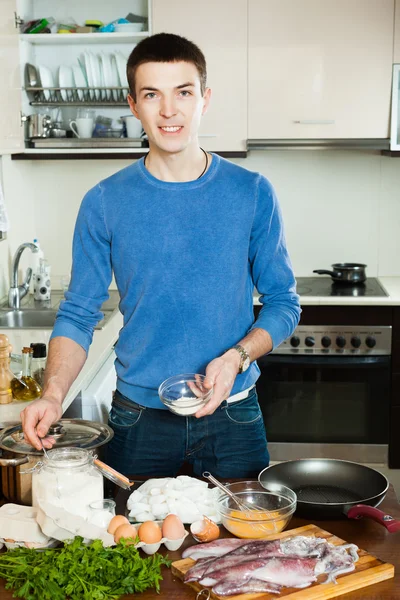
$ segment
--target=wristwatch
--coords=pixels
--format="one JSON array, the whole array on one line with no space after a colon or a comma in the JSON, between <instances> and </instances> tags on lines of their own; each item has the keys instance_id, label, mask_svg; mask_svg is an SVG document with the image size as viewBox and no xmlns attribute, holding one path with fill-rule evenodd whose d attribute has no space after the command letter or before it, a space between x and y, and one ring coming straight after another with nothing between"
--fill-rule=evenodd
<instances>
[{"instance_id":1,"label":"wristwatch","mask_svg":"<svg viewBox=\"0 0 400 600\"><path fill-rule=\"evenodd\" d=\"M235 349L240 354L241 360L239 367L239 373L243 373L244 372L249 368L250 364L250 357L248 353L243 346L242 346L238 344L232 347L232 349Z\"/></svg>"}]
</instances>

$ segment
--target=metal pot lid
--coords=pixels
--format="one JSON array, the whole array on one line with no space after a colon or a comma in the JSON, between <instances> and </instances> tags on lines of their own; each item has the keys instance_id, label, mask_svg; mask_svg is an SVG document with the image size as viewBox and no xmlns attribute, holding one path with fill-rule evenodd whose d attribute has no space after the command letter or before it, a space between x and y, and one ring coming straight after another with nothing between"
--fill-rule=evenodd
<instances>
[{"instance_id":1,"label":"metal pot lid","mask_svg":"<svg viewBox=\"0 0 400 600\"><path fill-rule=\"evenodd\" d=\"M62 419L50 427L48 434L56 440L52 448L72 447L81 448L90 450L98 447L110 441L114 434L113 430L107 425L102 423L78 419ZM16 425L10 426L0 432L0 448L19 454L32 455L40 456L44 453L34 448L25 441L21 422Z\"/></svg>"}]
</instances>

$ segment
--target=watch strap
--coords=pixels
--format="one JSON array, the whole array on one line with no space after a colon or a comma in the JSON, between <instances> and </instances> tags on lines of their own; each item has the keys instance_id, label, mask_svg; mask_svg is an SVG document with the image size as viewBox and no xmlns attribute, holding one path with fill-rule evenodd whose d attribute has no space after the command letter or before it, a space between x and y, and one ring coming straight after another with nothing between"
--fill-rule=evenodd
<instances>
[{"instance_id":1,"label":"watch strap","mask_svg":"<svg viewBox=\"0 0 400 600\"><path fill-rule=\"evenodd\" d=\"M243 367L246 360L250 362L250 357L248 353L245 349L244 347L239 344L237 344L231 348L234 349L240 354L241 360L239 367L239 373L241 373L244 371Z\"/></svg>"}]
</instances>

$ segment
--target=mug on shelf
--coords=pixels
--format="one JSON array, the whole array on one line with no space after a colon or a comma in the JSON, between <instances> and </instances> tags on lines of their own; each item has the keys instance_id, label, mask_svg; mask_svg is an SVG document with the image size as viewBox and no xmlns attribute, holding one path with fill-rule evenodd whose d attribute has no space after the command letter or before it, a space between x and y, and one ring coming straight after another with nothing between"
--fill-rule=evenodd
<instances>
[{"instance_id":1,"label":"mug on shelf","mask_svg":"<svg viewBox=\"0 0 400 600\"><path fill-rule=\"evenodd\" d=\"M128 115L122 117L126 127L126 134L127 138L140 138L142 131L142 126L141 121L137 119L134 115Z\"/></svg>"},{"instance_id":2,"label":"mug on shelf","mask_svg":"<svg viewBox=\"0 0 400 600\"><path fill-rule=\"evenodd\" d=\"M70 128L78 138L91 138L94 129L95 123L95 111L90 109L78 109L76 119L70 122Z\"/></svg>"}]
</instances>

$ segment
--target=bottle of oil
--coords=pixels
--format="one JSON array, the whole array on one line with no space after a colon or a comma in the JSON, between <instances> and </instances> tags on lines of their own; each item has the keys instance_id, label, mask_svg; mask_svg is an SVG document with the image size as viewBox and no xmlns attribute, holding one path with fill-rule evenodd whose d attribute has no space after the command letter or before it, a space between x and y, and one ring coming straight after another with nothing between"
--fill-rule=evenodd
<instances>
[{"instance_id":1,"label":"bottle of oil","mask_svg":"<svg viewBox=\"0 0 400 600\"><path fill-rule=\"evenodd\" d=\"M12 397L11 382L13 378L13 374L10 370L10 354L11 348L8 337L4 334L0 334L0 404L7 404L12 402Z\"/></svg>"},{"instance_id":2,"label":"bottle of oil","mask_svg":"<svg viewBox=\"0 0 400 600\"><path fill-rule=\"evenodd\" d=\"M33 349L29 347L24 347L22 350L22 374L20 379L14 378L11 382L11 387L13 396L16 400L25 401L31 401L41 397L42 389L36 380L31 376L31 362L33 351Z\"/></svg>"}]
</instances>

